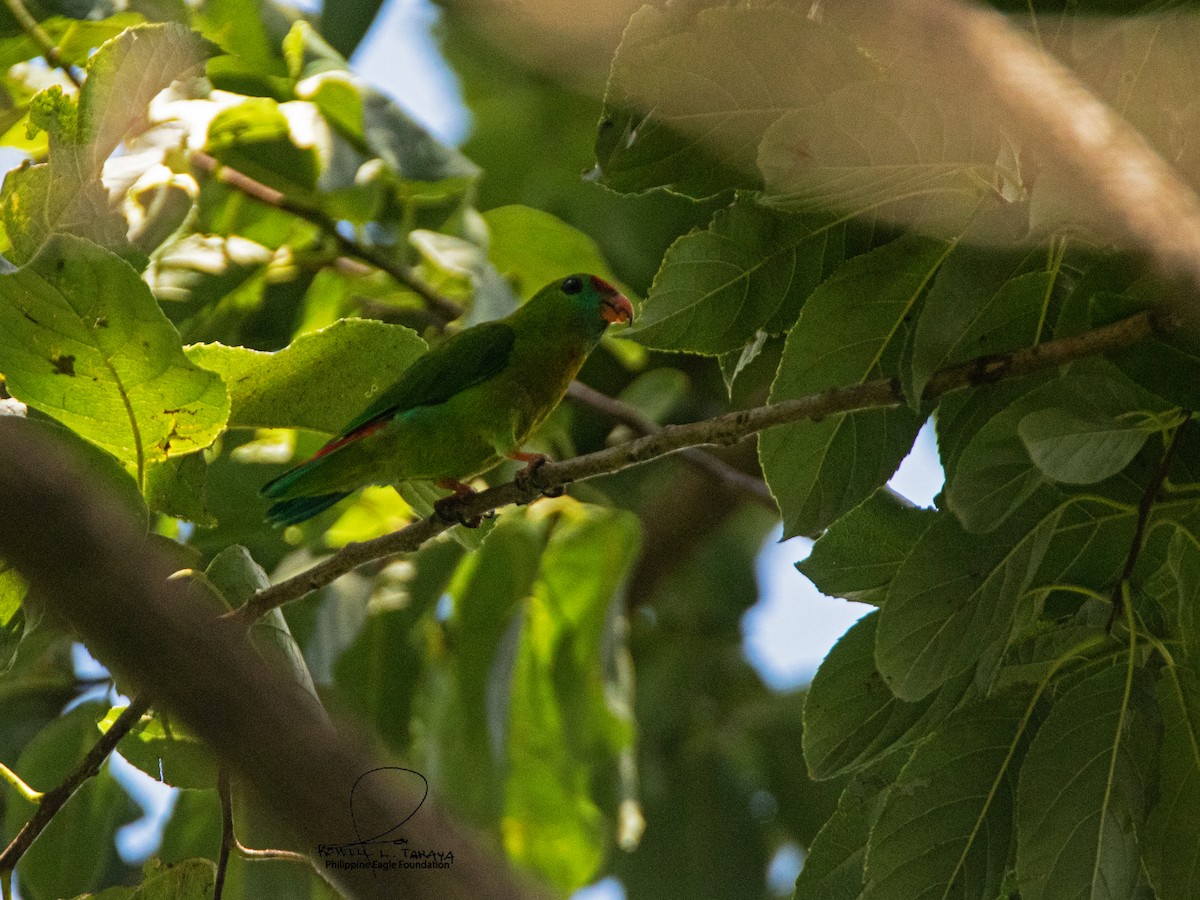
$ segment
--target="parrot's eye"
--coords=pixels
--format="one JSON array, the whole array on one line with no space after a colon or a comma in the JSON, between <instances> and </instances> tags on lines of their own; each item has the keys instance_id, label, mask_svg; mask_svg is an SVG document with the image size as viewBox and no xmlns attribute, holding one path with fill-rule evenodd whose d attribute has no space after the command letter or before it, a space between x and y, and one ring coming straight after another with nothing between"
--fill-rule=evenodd
<instances>
[{"instance_id":1,"label":"parrot's eye","mask_svg":"<svg viewBox=\"0 0 1200 900\"><path fill-rule=\"evenodd\" d=\"M575 276L570 276L562 282L561 289L566 295L576 295L582 290L583 284L581 279Z\"/></svg>"}]
</instances>

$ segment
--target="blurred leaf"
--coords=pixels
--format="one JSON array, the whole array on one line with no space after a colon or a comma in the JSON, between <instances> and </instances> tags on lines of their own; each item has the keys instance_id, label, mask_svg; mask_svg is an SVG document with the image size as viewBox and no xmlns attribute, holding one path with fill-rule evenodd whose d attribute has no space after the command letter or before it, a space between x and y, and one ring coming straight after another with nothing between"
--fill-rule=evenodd
<instances>
[{"instance_id":1,"label":"blurred leaf","mask_svg":"<svg viewBox=\"0 0 1200 900\"><path fill-rule=\"evenodd\" d=\"M596 154L605 183L618 192L638 192L662 186L700 198L734 187L757 187L756 155L759 141L769 126L786 112L816 102L852 80L868 77L870 63L832 28L812 21L800 8L770 7L696 9L680 5L664 10L646 6L633 14L614 58L596 143Z\"/></svg>"},{"instance_id":2,"label":"blurred leaf","mask_svg":"<svg viewBox=\"0 0 1200 900\"><path fill-rule=\"evenodd\" d=\"M919 744L898 777L871 832L866 859L864 900L932 895L998 896L1012 855L1014 807L1017 769L1027 739L1024 731L1027 696L1006 693L953 713L929 739Z\"/></svg>"},{"instance_id":3,"label":"blurred leaf","mask_svg":"<svg viewBox=\"0 0 1200 900\"><path fill-rule=\"evenodd\" d=\"M397 378L425 350L425 344L410 328L364 319L346 319L312 333L301 335L284 349L271 353L214 344L191 345L186 351L188 358L197 365L220 374L230 390L230 427L276 428L280 427L305 428L330 434L338 433L351 418Z\"/></svg>"},{"instance_id":4,"label":"blurred leaf","mask_svg":"<svg viewBox=\"0 0 1200 900\"><path fill-rule=\"evenodd\" d=\"M838 519L814 544L809 556L796 564L796 568L812 581L824 595L880 606L894 575L923 533L937 518L936 511L909 506L887 489L879 489L859 505Z\"/></svg>"},{"instance_id":5,"label":"blurred leaf","mask_svg":"<svg viewBox=\"0 0 1200 900\"><path fill-rule=\"evenodd\" d=\"M899 84L890 80L874 79L846 85L782 116L766 131L757 155L769 203L788 209L833 211L845 215L877 214L939 237L957 234L984 199L995 194L1003 179L1016 182L1016 172L1004 172L997 163L1004 140L993 119L941 95L934 95L921 84Z\"/></svg>"},{"instance_id":6,"label":"blurred leaf","mask_svg":"<svg viewBox=\"0 0 1200 900\"><path fill-rule=\"evenodd\" d=\"M770 211L741 196L729 208L717 212L708 230L692 232L678 239L668 251L631 335L649 347L714 354L738 350L761 329L775 335L792 327L803 303L829 270L841 263L844 252L844 225L839 221L814 216L802 217Z\"/></svg>"},{"instance_id":7,"label":"blurred leaf","mask_svg":"<svg viewBox=\"0 0 1200 900\"><path fill-rule=\"evenodd\" d=\"M145 17L135 12L119 12L96 20L71 18L64 16L53 16L43 20L39 23L63 61L78 66L86 64L89 54L100 45L117 36L125 29L142 23ZM41 48L18 28L18 34L0 40L0 71L6 71L16 64L41 55Z\"/></svg>"},{"instance_id":8,"label":"blurred leaf","mask_svg":"<svg viewBox=\"0 0 1200 900\"><path fill-rule=\"evenodd\" d=\"M910 317L927 284L948 251L946 243L911 235L849 260L807 300L799 321L789 334L770 400L776 403L896 373ZM911 448L922 421L909 409L896 408L830 416L819 422L806 421L771 429L760 437L759 452L767 482L780 505L784 521L784 536L815 534L861 502L888 479Z\"/></svg>"},{"instance_id":9,"label":"blurred leaf","mask_svg":"<svg viewBox=\"0 0 1200 900\"><path fill-rule=\"evenodd\" d=\"M23 896L29 900L50 900L72 896L101 887L100 880L117 860L114 840L117 829L139 817L141 812L104 766L97 775L85 781L55 816L19 862L16 870ZM88 701L48 724L24 749L14 768L27 783L39 790L47 791L59 784L97 741L96 723L104 714L106 705ZM8 842L33 812L32 805L9 792L3 821Z\"/></svg>"},{"instance_id":10,"label":"blurred leaf","mask_svg":"<svg viewBox=\"0 0 1200 900\"><path fill-rule=\"evenodd\" d=\"M1137 896L1141 868L1138 835L1146 817L1148 782L1156 768L1158 735L1151 681L1145 669L1135 668L1127 674L1125 659L1120 664L1105 668L1086 678L1054 703L1031 745L1021 769L1017 808L1018 840L1016 866L1022 897L1029 900L1098 895L1116 898Z\"/></svg>"},{"instance_id":11,"label":"blurred leaf","mask_svg":"<svg viewBox=\"0 0 1200 900\"><path fill-rule=\"evenodd\" d=\"M118 744L117 751L129 762L156 781L180 788L215 788L217 775L217 761L208 747L181 725L164 720L161 712L144 716ZM106 733L127 706L123 705L112 708L98 724L99 733Z\"/></svg>"},{"instance_id":12,"label":"blurred leaf","mask_svg":"<svg viewBox=\"0 0 1200 900\"><path fill-rule=\"evenodd\" d=\"M342 699L360 716L367 721L391 749L401 753L409 751L412 705L428 653L425 643L434 627L430 614L442 596L462 556L462 548L450 540L428 543L407 562L407 578L380 586L387 594L369 607L366 621L357 637L334 664L334 679Z\"/></svg>"},{"instance_id":13,"label":"blurred leaf","mask_svg":"<svg viewBox=\"0 0 1200 900\"><path fill-rule=\"evenodd\" d=\"M633 724L627 714L620 714L609 704L604 649L615 596L637 552L640 527L630 514L573 504L565 505L542 555L538 579L524 611L505 712L508 771L504 787L504 814L500 829L508 853L566 892L590 882L603 858L605 822L591 795L592 776L613 764L615 751L632 744Z\"/></svg>"},{"instance_id":14,"label":"blurred leaf","mask_svg":"<svg viewBox=\"0 0 1200 900\"><path fill-rule=\"evenodd\" d=\"M1200 679L1193 668L1166 668L1158 679L1155 689L1164 729L1158 785L1158 798L1141 834L1143 861L1158 900L1185 900L1194 889L1200 874L1200 821L1191 813L1200 803Z\"/></svg>"},{"instance_id":15,"label":"blurred leaf","mask_svg":"<svg viewBox=\"0 0 1200 900\"><path fill-rule=\"evenodd\" d=\"M170 23L133 27L102 45L88 61L88 75L76 104L51 88L35 101L44 112L34 120L51 133L50 161L15 172L6 179L0 197L0 208L17 263L28 261L54 231L77 233L118 251L126 247L124 220L111 212L99 178L102 165L134 123L141 121L151 99L173 81L199 66L211 52L208 45L186 27Z\"/></svg>"},{"instance_id":16,"label":"blurred leaf","mask_svg":"<svg viewBox=\"0 0 1200 900\"><path fill-rule=\"evenodd\" d=\"M596 243L591 237L548 213L523 205L508 205L487 211L482 215L489 229L488 257L499 273L505 277L521 300L527 300L548 283L568 275L585 272L602 277L629 293L617 280Z\"/></svg>"},{"instance_id":17,"label":"blurred leaf","mask_svg":"<svg viewBox=\"0 0 1200 900\"><path fill-rule=\"evenodd\" d=\"M316 186L321 169L316 147L306 141L303 146L295 135L288 113L301 119L310 126L315 124L313 112L305 109L306 104L290 104L285 108L270 98L252 97L235 106L222 110L210 121L205 148L214 158L291 197L307 198Z\"/></svg>"},{"instance_id":18,"label":"blurred leaf","mask_svg":"<svg viewBox=\"0 0 1200 900\"><path fill-rule=\"evenodd\" d=\"M203 454L198 453L180 457L173 457L147 466L146 491L146 503L152 510L205 527L214 527L217 521L209 508L208 501L207 463Z\"/></svg>"},{"instance_id":19,"label":"blurred leaf","mask_svg":"<svg viewBox=\"0 0 1200 900\"><path fill-rule=\"evenodd\" d=\"M207 900L212 894L216 877L216 868L212 861L193 857L170 866L162 866L148 874L144 881L131 895L130 900Z\"/></svg>"},{"instance_id":20,"label":"blurred leaf","mask_svg":"<svg viewBox=\"0 0 1200 900\"><path fill-rule=\"evenodd\" d=\"M323 7L321 19L321 32L325 39L344 57L350 57L367 32L376 15L383 4L383 0L331 0Z\"/></svg>"},{"instance_id":21,"label":"blurred leaf","mask_svg":"<svg viewBox=\"0 0 1200 900\"><path fill-rule=\"evenodd\" d=\"M0 366L12 394L50 415L119 458L144 483L146 463L197 451L211 444L225 425L229 402L221 379L192 365L182 353L177 335L134 270L117 257L81 239L64 235L53 238L43 252L18 272L0 276Z\"/></svg>"},{"instance_id":22,"label":"blurred leaf","mask_svg":"<svg viewBox=\"0 0 1200 900\"><path fill-rule=\"evenodd\" d=\"M0 675L5 674L13 661L19 644L26 629L26 618L22 604L27 592L27 585L23 578L4 561L0 559Z\"/></svg>"}]
</instances>

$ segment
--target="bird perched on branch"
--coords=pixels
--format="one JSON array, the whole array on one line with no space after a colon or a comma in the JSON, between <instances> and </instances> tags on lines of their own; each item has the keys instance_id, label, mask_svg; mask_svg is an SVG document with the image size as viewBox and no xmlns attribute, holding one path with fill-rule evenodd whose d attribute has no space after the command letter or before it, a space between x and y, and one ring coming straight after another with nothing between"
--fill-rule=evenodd
<instances>
[{"instance_id":1,"label":"bird perched on branch","mask_svg":"<svg viewBox=\"0 0 1200 900\"><path fill-rule=\"evenodd\" d=\"M488 470L508 458L528 463L522 473L528 476L547 459L541 454L521 453L521 444L559 403L568 386L609 325L632 321L633 311L629 300L603 279L581 273L550 283L507 318L474 326L444 341L419 359L338 435L309 459L266 484L261 493L274 502L266 516L273 525L295 524L311 518L363 485L428 480L462 498L474 492L464 481Z\"/></svg>"}]
</instances>

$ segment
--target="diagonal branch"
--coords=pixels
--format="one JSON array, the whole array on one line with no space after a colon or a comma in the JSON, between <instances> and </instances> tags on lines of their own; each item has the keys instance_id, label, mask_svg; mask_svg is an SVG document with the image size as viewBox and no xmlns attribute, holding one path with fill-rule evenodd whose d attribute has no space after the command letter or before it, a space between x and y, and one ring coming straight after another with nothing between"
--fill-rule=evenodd
<instances>
[{"instance_id":1,"label":"diagonal branch","mask_svg":"<svg viewBox=\"0 0 1200 900\"><path fill-rule=\"evenodd\" d=\"M459 317L463 311L460 305L438 293L416 275L412 268L374 247L362 244L342 234L333 219L323 211L299 202L235 169L223 164L204 151L193 150L190 157L193 167L203 173L257 201L296 216L315 225L335 240L344 253L383 271L419 296L433 313L446 322Z\"/></svg>"},{"instance_id":2,"label":"diagonal branch","mask_svg":"<svg viewBox=\"0 0 1200 900\"><path fill-rule=\"evenodd\" d=\"M747 436L773 426L861 410L898 406L905 401L897 379L883 378L770 405L729 413L695 423L665 426L653 434L586 455L541 466L536 473L535 484L502 483L465 499L454 507L455 516L468 520L503 506L531 502L545 490L615 472L693 446L734 444ZM1160 331L1172 330L1180 324L1177 320L1145 311L1105 326L1010 353L988 355L942 369L928 383L925 398L930 401L965 387L988 385L1057 366L1073 360L1131 346ZM360 565L395 554L413 551L454 524L434 515L377 539L349 544L316 566L258 592L245 605L226 615L246 627L272 609L317 590Z\"/></svg>"},{"instance_id":3,"label":"diagonal branch","mask_svg":"<svg viewBox=\"0 0 1200 900\"><path fill-rule=\"evenodd\" d=\"M1138 507L1134 533L1121 573L1115 584L1111 595L1112 607L1107 627L1110 632L1115 622L1122 614L1125 603L1125 595L1144 545L1146 530L1154 504L1158 500L1191 419L1189 412L1168 440L1159 464L1144 491Z\"/></svg>"},{"instance_id":4,"label":"diagonal branch","mask_svg":"<svg viewBox=\"0 0 1200 900\"><path fill-rule=\"evenodd\" d=\"M142 693L131 700L130 704L77 765L58 786L44 793L33 816L28 820L5 850L0 855L0 874L11 872L19 860L62 807L86 781L98 773L102 764L111 754L119 742L137 723L150 707L149 695Z\"/></svg>"},{"instance_id":5,"label":"diagonal branch","mask_svg":"<svg viewBox=\"0 0 1200 900\"><path fill-rule=\"evenodd\" d=\"M1174 298L1179 312L1194 320L1200 315L1194 305L1200 288L1200 200L1193 189L1120 114L1098 97L1074 74L1009 23L1003 15L979 5L948 0L887 0L846 5L883 58L894 58L919 82L919 90L957 97L979 108L1043 164L1054 164L1069 178L1075 196L1089 208L1089 219L1113 229L1122 242L1145 253L1161 272L1184 281L1187 290Z\"/></svg>"},{"instance_id":6,"label":"diagonal branch","mask_svg":"<svg viewBox=\"0 0 1200 900\"><path fill-rule=\"evenodd\" d=\"M777 512L776 503L765 482L736 468L715 455L699 449L687 449L680 451L680 457L699 469L715 477L719 482L732 490L743 493L773 512ZM574 381L568 386L567 397L598 411L642 435L658 434L663 427L640 414L634 407L600 392L579 381Z\"/></svg>"}]
</instances>

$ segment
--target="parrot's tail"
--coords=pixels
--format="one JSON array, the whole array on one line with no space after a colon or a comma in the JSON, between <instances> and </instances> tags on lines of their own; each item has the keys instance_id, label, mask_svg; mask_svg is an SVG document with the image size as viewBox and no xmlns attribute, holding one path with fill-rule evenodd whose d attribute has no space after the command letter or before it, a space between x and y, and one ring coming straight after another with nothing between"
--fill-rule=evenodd
<instances>
[{"instance_id":1,"label":"parrot's tail","mask_svg":"<svg viewBox=\"0 0 1200 900\"><path fill-rule=\"evenodd\" d=\"M275 503L267 511L266 518L269 523L277 527L297 524L315 516L349 495L350 492L336 492L327 494L289 499Z\"/></svg>"},{"instance_id":2,"label":"parrot's tail","mask_svg":"<svg viewBox=\"0 0 1200 900\"><path fill-rule=\"evenodd\" d=\"M329 457L317 457L291 469L264 485L260 492L263 496L278 501L269 508L266 515L267 521L276 526L297 524L315 516L347 496L351 492L327 490L329 486L307 485L311 493L302 496L286 497L289 492L306 490L305 479L311 482L313 474L323 467Z\"/></svg>"}]
</instances>

